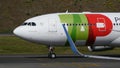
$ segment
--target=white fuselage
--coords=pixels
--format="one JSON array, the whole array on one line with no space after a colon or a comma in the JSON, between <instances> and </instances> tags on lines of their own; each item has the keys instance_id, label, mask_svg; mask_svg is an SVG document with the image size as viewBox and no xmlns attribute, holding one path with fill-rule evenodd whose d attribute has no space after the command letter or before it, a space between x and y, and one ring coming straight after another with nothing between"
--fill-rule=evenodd
<instances>
[{"instance_id":1,"label":"white fuselage","mask_svg":"<svg viewBox=\"0 0 120 68\"><path fill-rule=\"evenodd\" d=\"M18 27L14 30L14 34L21 38L25 39L26 40L42 44L49 45L66 45L67 43L67 39L66 35L62 26L62 24L65 24L69 33L74 41L76 45L88 45L103 46L109 45L114 46L120 46L120 13L55 13L53 14L48 14L35 17L29 19L24 22L23 25L22 25ZM80 18L77 18L78 16L80 17L81 21L80 19L81 22L77 21ZM94 23L92 23L92 19L93 20L95 19ZM108 22L106 21L109 20ZM110 24L108 23L111 22ZM72 19L73 17L73 21ZM74 36L75 34L75 38ZM95 22L96 21L98 22ZM24 24L25 23L27 24Z\"/></svg>"}]
</instances>

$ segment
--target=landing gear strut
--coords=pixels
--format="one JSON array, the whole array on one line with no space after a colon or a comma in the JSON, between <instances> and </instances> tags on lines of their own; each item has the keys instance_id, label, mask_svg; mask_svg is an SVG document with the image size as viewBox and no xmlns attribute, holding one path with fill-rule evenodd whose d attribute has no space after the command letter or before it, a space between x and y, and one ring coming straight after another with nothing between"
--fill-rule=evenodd
<instances>
[{"instance_id":1,"label":"landing gear strut","mask_svg":"<svg viewBox=\"0 0 120 68\"><path fill-rule=\"evenodd\" d=\"M49 46L49 50L48 57L53 59L56 58L56 53L55 55L54 50L55 48L51 46Z\"/></svg>"}]
</instances>

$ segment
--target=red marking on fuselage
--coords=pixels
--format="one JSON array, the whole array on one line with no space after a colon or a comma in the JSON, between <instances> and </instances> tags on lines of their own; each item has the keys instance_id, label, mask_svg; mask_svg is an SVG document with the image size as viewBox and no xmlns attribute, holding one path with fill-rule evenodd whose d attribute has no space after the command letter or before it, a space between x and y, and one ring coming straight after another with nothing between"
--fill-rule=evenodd
<instances>
[{"instance_id":1,"label":"red marking on fuselage","mask_svg":"<svg viewBox=\"0 0 120 68\"><path fill-rule=\"evenodd\" d=\"M102 37L108 35L111 31L113 27L112 24L111 20L107 17L101 14L86 14L87 20L88 18L89 28L89 33L88 37L87 44L91 45L94 44L94 43L96 39L96 37L99 37L97 36ZM104 24L104 27L100 28L97 27L97 23L101 23Z\"/></svg>"}]
</instances>

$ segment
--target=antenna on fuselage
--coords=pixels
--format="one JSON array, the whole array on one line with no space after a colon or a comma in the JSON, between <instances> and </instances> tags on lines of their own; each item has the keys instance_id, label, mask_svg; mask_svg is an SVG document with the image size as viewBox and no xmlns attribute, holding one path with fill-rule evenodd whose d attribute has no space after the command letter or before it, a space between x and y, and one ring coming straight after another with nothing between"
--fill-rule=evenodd
<instances>
[{"instance_id":1,"label":"antenna on fuselage","mask_svg":"<svg viewBox=\"0 0 120 68\"><path fill-rule=\"evenodd\" d=\"M65 12L68 13L68 10Z\"/></svg>"}]
</instances>

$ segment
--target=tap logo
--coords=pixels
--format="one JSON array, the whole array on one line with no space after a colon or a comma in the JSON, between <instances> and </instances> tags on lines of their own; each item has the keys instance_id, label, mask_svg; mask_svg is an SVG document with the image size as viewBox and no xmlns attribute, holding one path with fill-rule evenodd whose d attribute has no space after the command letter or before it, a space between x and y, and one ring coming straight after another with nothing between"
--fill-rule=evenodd
<instances>
[{"instance_id":1,"label":"tap logo","mask_svg":"<svg viewBox=\"0 0 120 68\"><path fill-rule=\"evenodd\" d=\"M110 33L112 28L113 28L111 20L106 16L101 14L61 14L59 15L61 23L66 23L68 24L67 28L68 26L68 32L71 36L71 37L75 43L76 40L86 40L86 44L90 44L88 45L92 44L90 45L94 44L94 43L96 39L96 37L101 37L106 36ZM119 18L115 18L116 21L120 20Z\"/></svg>"},{"instance_id":2,"label":"tap logo","mask_svg":"<svg viewBox=\"0 0 120 68\"><path fill-rule=\"evenodd\" d=\"M108 35L111 31L112 27L113 28L111 20L107 17L103 15L99 14L86 14L87 19L90 24L95 24L98 26L89 26L89 34L87 42L90 44L93 44L95 42L96 38L96 37L100 37Z\"/></svg>"}]
</instances>

